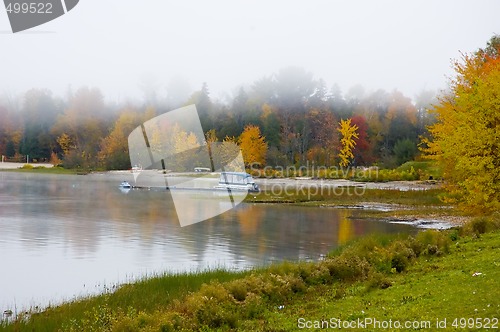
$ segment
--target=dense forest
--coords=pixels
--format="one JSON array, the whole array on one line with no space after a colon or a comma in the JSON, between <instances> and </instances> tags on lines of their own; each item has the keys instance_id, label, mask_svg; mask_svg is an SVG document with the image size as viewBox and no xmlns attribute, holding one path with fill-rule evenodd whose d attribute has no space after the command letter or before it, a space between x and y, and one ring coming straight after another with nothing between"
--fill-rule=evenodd
<instances>
[{"instance_id":1,"label":"dense forest","mask_svg":"<svg viewBox=\"0 0 500 332\"><path fill-rule=\"evenodd\" d=\"M433 116L427 111L435 101L436 94L432 91L423 91L418 95L411 98L396 90L390 92L379 90L368 93L360 86L353 87L344 94L337 85L329 88L322 79L315 80L312 74L299 67L288 67L258 80L246 88L240 88L232 99L223 102L211 98L208 84L204 83L199 90L194 92L185 100L174 102L172 98L145 97L142 104L125 103L121 105L106 103L102 92L97 88L82 87L62 98L45 89L32 89L19 96L0 96L0 154L11 160L47 161L71 168L127 169L131 167L128 154L127 137L134 128L150 118L184 105L196 104L203 129L211 139L221 141L228 140L240 143L246 163L258 162L267 166L310 165L334 166L342 163L357 166L379 165L391 168L417 156L420 137L426 135L426 127L433 122ZM354 145L351 156L344 159L342 122L345 130L352 129Z\"/></svg>"}]
</instances>

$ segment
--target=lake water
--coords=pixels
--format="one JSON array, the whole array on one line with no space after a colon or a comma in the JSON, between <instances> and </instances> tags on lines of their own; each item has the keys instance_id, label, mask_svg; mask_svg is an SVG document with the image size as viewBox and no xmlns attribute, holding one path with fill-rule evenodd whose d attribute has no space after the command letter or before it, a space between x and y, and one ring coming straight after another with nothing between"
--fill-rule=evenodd
<instances>
[{"instance_id":1,"label":"lake water","mask_svg":"<svg viewBox=\"0 0 500 332\"><path fill-rule=\"evenodd\" d=\"M84 176L27 174L0 172L0 310L19 310L51 304L102 291L104 286L108 287L148 275L169 271L189 271L223 266L232 269L241 269L284 260L316 260L337 246L353 238L370 233L416 232L411 226L352 218L352 211L327 208L300 207L272 204L240 204L236 208L209 220L185 227L180 226L168 192L133 190L125 194L117 188L121 180L132 180L130 174L116 175L93 174Z\"/></svg>"}]
</instances>

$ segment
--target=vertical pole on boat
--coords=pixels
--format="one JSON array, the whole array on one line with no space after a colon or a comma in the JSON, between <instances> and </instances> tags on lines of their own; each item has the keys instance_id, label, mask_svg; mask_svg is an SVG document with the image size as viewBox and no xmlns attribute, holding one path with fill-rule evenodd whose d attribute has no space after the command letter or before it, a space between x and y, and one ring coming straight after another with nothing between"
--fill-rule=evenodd
<instances>
[{"instance_id":1,"label":"vertical pole on boat","mask_svg":"<svg viewBox=\"0 0 500 332\"><path fill-rule=\"evenodd\" d=\"M228 195L229 197L233 208L235 208L234 198L233 197L231 189L230 189L228 185L227 188ZM228 182L229 184L228 180L227 173L223 171L220 176L224 178L224 182L227 186Z\"/></svg>"},{"instance_id":2,"label":"vertical pole on boat","mask_svg":"<svg viewBox=\"0 0 500 332\"><path fill-rule=\"evenodd\" d=\"M144 124L141 124L141 128L145 142L148 152L151 164L154 164L154 158L151 149L150 143L146 133L146 130Z\"/></svg>"}]
</instances>

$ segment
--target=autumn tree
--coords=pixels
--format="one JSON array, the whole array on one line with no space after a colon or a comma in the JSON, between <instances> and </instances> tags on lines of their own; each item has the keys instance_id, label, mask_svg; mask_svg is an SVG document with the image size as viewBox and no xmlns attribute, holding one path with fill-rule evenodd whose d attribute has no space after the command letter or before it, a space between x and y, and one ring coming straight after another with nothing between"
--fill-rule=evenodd
<instances>
[{"instance_id":1,"label":"autumn tree","mask_svg":"<svg viewBox=\"0 0 500 332\"><path fill-rule=\"evenodd\" d=\"M350 163L354 156L353 151L356 145L356 140L359 136L357 132L358 128L357 126L351 123L351 119L346 120L342 120L340 121L338 130L342 136L341 141L341 149L339 153L340 163L340 167L347 167Z\"/></svg>"},{"instance_id":2,"label":"autumn tree","mask_svg":"<svg viewBox=\"0 0 500 332\"><path fill-rule=\"evenodd\" d=\"M368 124L364 116L360 115L356 115L351 118L351 123L357 127L358 137L356 141L356 149L353 151L355 163L358 165L367 165L373 162L373 157L370 150L370 144L368 134Z\"/></svg>"},{"instance_id":3,"label":"autumn tree","mask_svg":"<svg viewBox=\"0 0 500 332\"><path fill-rule=\"evenodd\" d=\"M176 123L169 134L172 135L173 150L175 154L169 158L171 160L170 164L174 166L171 168L175 171L192 171L194 166L198 165L200 160L201 161L209 162L208 150L202 150L197 137L193 132L188 132ZM202 157L201 151L205 152L208 154ZM204 165L209 166L205 162Z\"/></svg>"},{"instance_id":4,"label":"autumn tree","mask_svg":"<svg viewBox=\"0 0 500 332\"><path fill-rule=\"evenodd\" d=\"M333 113L328 110L312 108L307 113L306 117L310 125L312 134L311 141L311 146L307 153L307 159L312 162L313 160L317 165L328 166L332 165L334 161L334 157L337 153L339 149L338 144L338 140L337 121Z\"/></svg>"},{"instance_id":5,"label":"autumn tree","mask_svg":"<svg viewBox=\"0 0 500 332\"><path fill-rule=\"evenodd\" d=\"M56 140L62 150L65 155L68 155L75 147L73 142L71 138L68 134L64 133L62 133Z\"/></svg>"},{"instance_id":6,"label":"autumn tree","mask_svg":"<svg viewBox=\"0 0 500 332\"><path fill-rule=\"evenodd\" d=\"M210 145L218 140L217 138L217 134L215 129L211 129L205 133L205 139L207 146L208 144L208 148L210 151Z\"/></svg>"},{"instance_id":7,"label":"autumn tree","mask_svg":"<svg viewBox=\"0 0 500 332\"><path fill-rule=\"evenodd\" d=\"M362 100L356 109L355 115L363 117L366 121L367 129L366 128L367 136L370 138L368 142L369 146L367 154L371 155L370 163L376 160L379 160L385 149L388 150L384 145L385 139L389 131L389 127L386 115L388 111L388 107L390 103L390 95L385 90L379 89L366 97ZM362 136L362 127L360 127L360 133ZM354 122L357 119L353 119ZM355 124L360 125L355 122Z\"/></svg>"},{"instance_id":8,"label":"autumn tree","mask_svg":"<svg viewBox=\"0 0 500 332\"><path fill-rule=\"evenodd\" d=\"M174 171L192 171L202 157L201 152L202 147L206 150L200 142L203 138L197 137L195 133L186 130L183 125L177 122L171 122L169 118L164 116L158 116L145 123L145 129L148 139L152 160L152 164L145 167L159 168L163 168ZM204 167L209 167L208 152L204 159Z\"/></svg>"},{"instance_id":9,"label":"autumn tree","mask_svg":"<svg viewBox=\"0 0 500 332\"><path fill-rule=\"evenodd\" d=\"M496 52L491 49L470 54L463 55L462 61L455 61L454 66L456 76L451 83L450 93L441 96L438 104L435 108L437 123L428 128L432 136L431 140L424 140L427 146L424 150L430 158L438 161L444 167L444 176L447 181L447 188L451 194L449 198L458 202L469 211L476 211L485 213L500 210L500 55L500 44L496 43ZM489 44L491 48L499 36L495 36Z\"/></svg>"},{"instance_id":10,"label":"autumn tree","mask_svg":"<svg viewBox=\"0 0 500 332\"><path fill-rule=\"evenodd\" d=\"M128 109L121 113L109 135L102 140L100 150L98 156L100 163L107 169L128 169L131 167L127 141L128 141L128 135L142 122L141 116L138 112ZM69 148L65 146L63 139L60 137L59 143L65 152L68 153ZM63 134L66 135L65 139L69 139L69 135Z\"/></svg>"},{"instance_id":11,"label":"autumn tree","mask_svg":"<svg viewBox=\"0 0 500 332\"><path fill-rule=\"evenodd\" d=\"M236 137L232 137L226 136L222 142L212 142L210 145L211 156L213 165L213 169L216 171L222 170L227 171L240 171L244 170L245 166L242 162L241 154L240 149L238 145L238 140Z\"/></svg>"},{"instance_id":12,"label":"autumn tree","mask_svg":"<svg viewBox=\"0 0 500 332\"><path fill-rule=\"evenodd\" d=\"M60 137L64 134L70 138L71 142L71 149L67 151L64 156L64 165L70 167L89 167L97 164L98 160L97 156L102 139L107 133L108 121L109 113L105 112L105 106L102 93L96 88L89 89L85 87L77 90L77 92L68 100L68 104L63 113L57 117L57 120L51 130L52 134Z\"/></svg>"},{"instance_id":13,"label":"autumn tree","mask_svg":"<svg viewBox=\"0 0 500 332\"><path fill-rule=\"evenodd\" d=\"M259 126L249 125L245 127L243 132L239 138L240 147L242 151L243 159L246 165L250 165L254 164L265 165L265 161L268 146L264 138L261 134Z\"/></svg>"}]
</instances>

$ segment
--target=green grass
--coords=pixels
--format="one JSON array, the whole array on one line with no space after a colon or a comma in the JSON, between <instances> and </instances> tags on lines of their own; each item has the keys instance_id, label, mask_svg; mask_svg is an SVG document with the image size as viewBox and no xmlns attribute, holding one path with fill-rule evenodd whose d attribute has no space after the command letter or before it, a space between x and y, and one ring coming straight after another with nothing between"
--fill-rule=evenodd
<instances>
[{"instance_id":1,"label":"green grass","mask_svg":"<svg viewBox=\"0 0 500 332\"><path fill-rule=\"evenodd\" d=\"M354 174L354 178L359 181L372 182L404 181L426 180L425 181L431 180L434 181L442 178L442 171L437 163L430 161L410 161L394 169L380 169L374 172L359 172Z\"/></svg>"},{"instance_id":2,"label":"green grass","mask_svg":"<svg viewBox=\"0 0 500 332\"><path fill-rule=\"evenodd\" d=\"M369 236L349 243L331 253L328 257L317 263L298 262L294 263L286 262L265 268L236 273L222 271L164 276L121 287L115 292L53 308L2 328L7 331L170 331L176 330L193 331L287 331L299 329L298 321L315 323L332 318L350 322L367 318L383 321L430 321L433 325L437 319L447 319L449 329L455 318L500 318L500 302L496 290L500 288L500 220L497 216L488 218L477 218L462 228L445 231L428 230L419 233L414 237L402 235Z\"/></svg>"},{"instance_id":3,"label":"green grass","mask_svg":"<svg viewBox=\"0 0 500 332\"><path fill-rule=\"evenodd\" d=\"M420 174L420 178L424 180L429 178L431 175L433 179L437 179L442 178L443 175L442 170L437 163L430 161L409 161L402 165L397 168L398 171L410 171L412 167L416 172Z\"/></svg>"}]
</instances>

